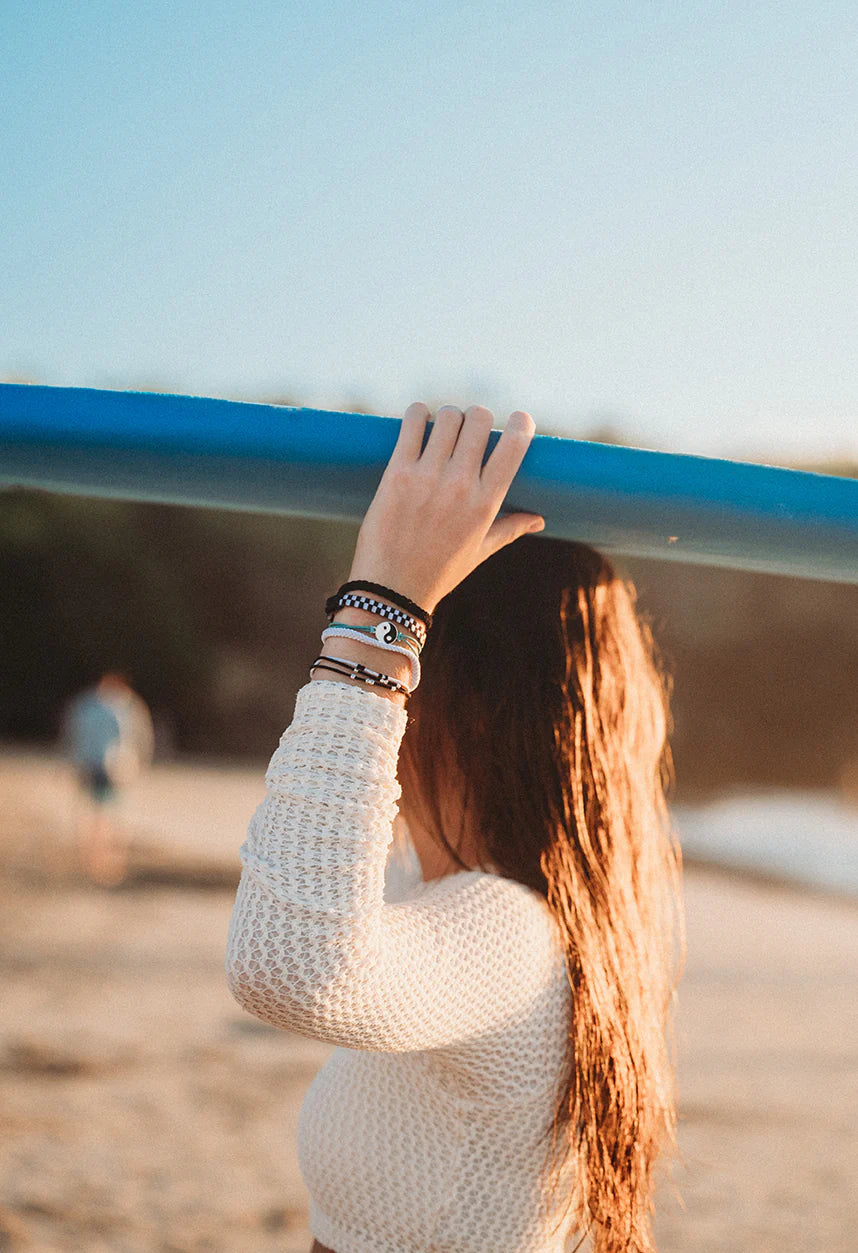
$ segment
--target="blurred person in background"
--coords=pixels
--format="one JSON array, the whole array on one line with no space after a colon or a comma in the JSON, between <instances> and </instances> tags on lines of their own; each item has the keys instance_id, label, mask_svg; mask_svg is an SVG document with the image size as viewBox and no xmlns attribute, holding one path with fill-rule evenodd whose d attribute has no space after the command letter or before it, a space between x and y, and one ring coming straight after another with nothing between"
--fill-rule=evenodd
<instances>
[{"instance_id":1,"label":"blurred person in background","mask_svg":"<svg viewBox=\"0 0 858 1253\"><path fill-rule=\"evenodd\" d=\"M61 741L63 749L75 770L80 787L81 799L76 826L79 854L84 870L94 882L109 886L121 882L127 873L129 845L116 820L115 804L123 787L130 783L151 763L154 744L153 724L149 710L123 673L112 670L104 673L98 682L73 698L64 711Z\"/></svg>"}]
</instances>

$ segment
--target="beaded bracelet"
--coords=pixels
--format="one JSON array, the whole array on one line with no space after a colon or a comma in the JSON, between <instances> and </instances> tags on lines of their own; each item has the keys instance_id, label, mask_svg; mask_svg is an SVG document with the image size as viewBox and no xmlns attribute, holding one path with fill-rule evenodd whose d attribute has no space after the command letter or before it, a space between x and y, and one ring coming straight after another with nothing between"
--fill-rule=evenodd
<instances>
[{"instance_id":1,"label":"beaded bracelet","mask_svg":"<svg viewBox=\"0 0 858 1253\"><path fill-rule=\"evenodd\" d=\"M361 664L330 656L320 655L310 668L311 677L315 669L326 669L352 679L358 680L370 686L381 686L401 694L408 698L412 691L405 685L388 675L373 670Z\"/></svg>"},{"instance_id":2,"label":"beaded bracelet","mask_svg":"<svg viewBox=\"0 0 858 1253\"><path fill-rule=\"evenodd\" d=\"M372 634L372 628L359 628L351 627L347 624L333 624L322 632L321 638L323 643L328 639L339 637L350 639L363 643L368 643L383 650L394 652L407 657L411 665L411 692L418 686L421 676L420 663L417 655L409 648L387 643L377 639L365 640L365 634L367 630Z\"/></svg>"},{"instance_id":3,"label":"beaded bracelet","mask_svg":"<svg viewBox=\"0 0 858 1253\"><path fill-rule=\"evenodd\" d=\"M337 594L329 598L325 605L325 613L332 618L339 608L348 607L359 608L377 615L406 628L415 636L422 646L426 638L426 628L423 623L401 610L369 597L352 592Z\"/></svg>"},{"instance_id":4,"label":"beaded bracelet","mask_svg":"<svg viewBox=\"0 0 858 1253\"><path fill-rule=\"evenodd\" d=\"M355 590L372 592L381 595L413 616L423 621L428 629L432 624L432 615L414 602L400 593L377 583L359 580L355 580L343 584L338 590L337 596Z\"/></svg>"}]
</instances>

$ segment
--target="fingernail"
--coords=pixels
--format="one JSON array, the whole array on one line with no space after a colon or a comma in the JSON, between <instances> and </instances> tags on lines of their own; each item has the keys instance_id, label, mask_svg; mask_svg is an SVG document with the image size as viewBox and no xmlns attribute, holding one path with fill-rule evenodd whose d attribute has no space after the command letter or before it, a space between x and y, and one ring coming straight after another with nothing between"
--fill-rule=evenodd
<instances>
[{"instance_id":1,"label":"fingernail","mask_svg":"<svg viewBox=\"0 0 858 1253\"><path fill-rule=\"evenodd\" d=\"M544 530L545 526L544 520L540 520L529 527L529 532L536 532Z\"/></svg>"}]
</instances>

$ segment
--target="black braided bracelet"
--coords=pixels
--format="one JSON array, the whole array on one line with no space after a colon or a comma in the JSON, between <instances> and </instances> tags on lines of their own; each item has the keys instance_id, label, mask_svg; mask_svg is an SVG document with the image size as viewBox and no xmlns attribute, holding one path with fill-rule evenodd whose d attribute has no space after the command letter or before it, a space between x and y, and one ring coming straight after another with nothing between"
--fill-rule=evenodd
<instances>
[{"instance_id":1,"label":"black braided bracelet","mask_svg":"<svg viewBox=\"0 0 858 1253\"><path fill-rule=\"evenodd\" d=\"M337 590L337 596L350 591L368 591L382 596L423 621L428 629L432 624L432 614L405 596L391 589L379 584L367 581L355 580L345 583Z\"/></svg>"}]
</instances>

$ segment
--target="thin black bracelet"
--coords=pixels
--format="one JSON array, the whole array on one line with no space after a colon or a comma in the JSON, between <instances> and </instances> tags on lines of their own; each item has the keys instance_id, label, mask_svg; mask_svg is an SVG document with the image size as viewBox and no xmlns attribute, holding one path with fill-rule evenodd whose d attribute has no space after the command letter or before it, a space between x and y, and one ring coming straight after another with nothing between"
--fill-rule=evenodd
<instances>
[{"instance_id":1,"label":"thin black bracelet","mask_svg":"<svg viewBox=\"0 0 858 1253\"><path fill-rule=\"evenodd\" d=\"M333 618L340 607L356 607L403 626L412 632L423 647L426 637L426 627L422 622L398 608L357 592L348 592L331 596L324 607L329 618Z\"/></svg>"},{"instance_id":2,"label":"thin black bracelet","mask_svg":"<svg viewBox=\"0 0 858 1253\"><path fill-rule=\"evenodd\" d=\"M346 592L360 590L368 591L385 597L392 602L423 621L428 629L432 624L432 614L405 596L377 583L359 580L344 583L337 591L338 596Z\"/></svg>"},{"instance_id":3,"label":"thin black bracelet","mask_svg":"<svg viewBox=\"0 0 858 1253\"><path fill-rule=\"evenodd\" d=\"M367 677L351 674L338 668L321 664L311 667L310 676L317 670L326 670L339 675L353 679L362 683L366 686L380 686L401 695L407 700L411 694L408 689L400 685L394 686L394 681L387 683Z\"/></svg>"},{"instance_id":4,"label":"thin black bracelet","mask_svg":"<svg viewBox=\"0 0 858 1253\"><path fill-rule=\"evenodd\" d=\"M375 679L369 675L359 674L347 668L327 665L320 661L309 668L311 676L317 670L326 670L363 683L368 686L380 686L401 692L404 696L410 695L409 690L388 676L381 676Z\"/></svg>"},{"instance_id":5,"label":"thin black bracelet","mask_svg":"<svg viewBox=\"0 0 858 1253\"><path fill-rule=\"evenodd\" d=\"M316 660L310 668L310 675L317 669L323 669L352 678L369 686L382 686L403 695L407 698L411 694L411 690L404 684L390 676L370 669L360 663L352 662L322 654ZM326 665L325 662L333 662L333 665Z\"/></svg>"},{"instance_id":6,"label":"thin black bracelet","mask_svg":"<svg viewBox=\"0 0 858 1253\"><path fill-rule=\"evenodd\" d=\"M410 690L405 684L389 675L375 670L359 662L326 654L319 654L313 667L318 663L327 662L340 667L354 677L361 678L366 675L373 681L385 686L400 688L410 695Z\"/></svg>"}]
</instances>

